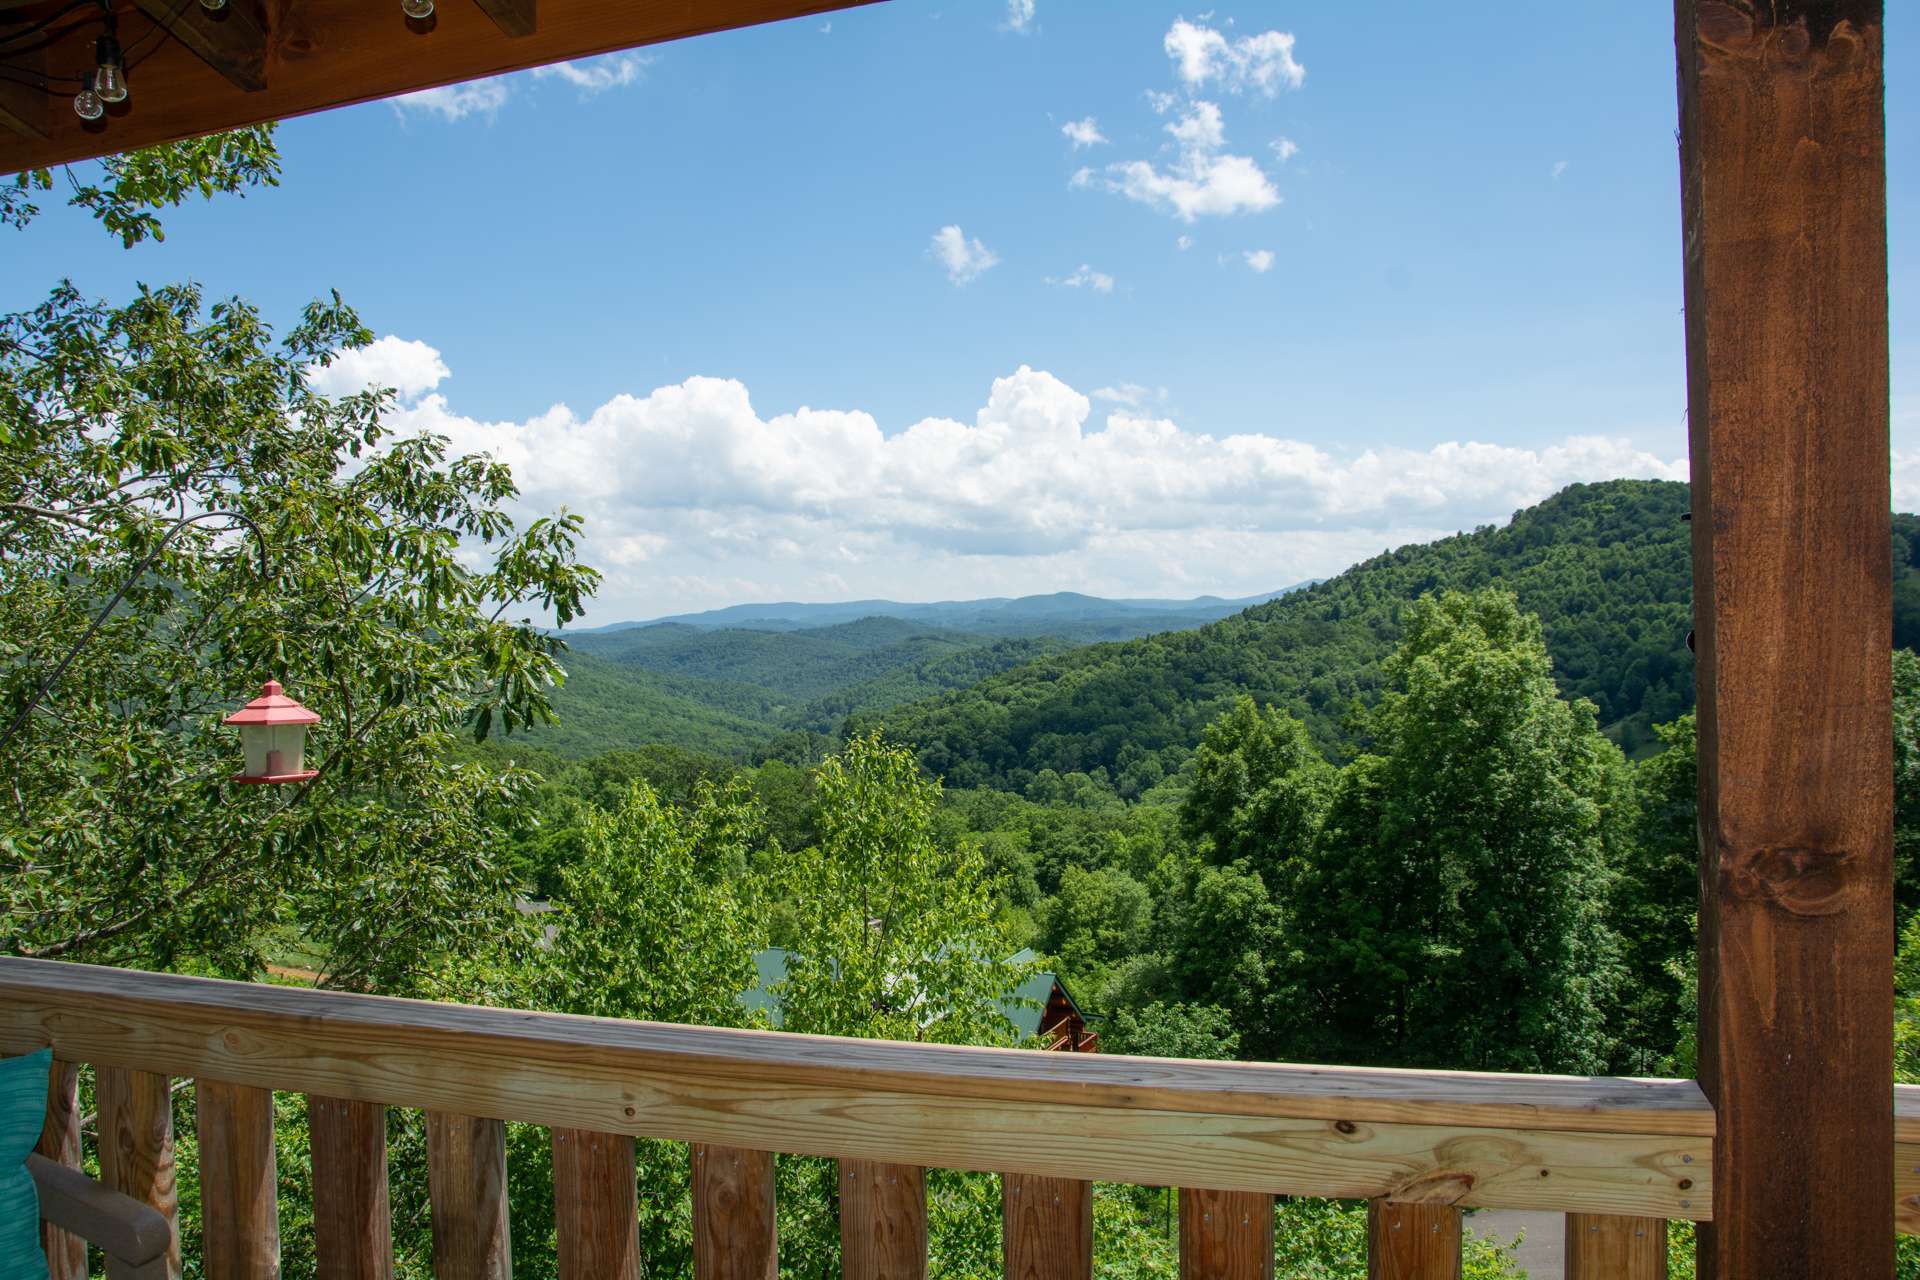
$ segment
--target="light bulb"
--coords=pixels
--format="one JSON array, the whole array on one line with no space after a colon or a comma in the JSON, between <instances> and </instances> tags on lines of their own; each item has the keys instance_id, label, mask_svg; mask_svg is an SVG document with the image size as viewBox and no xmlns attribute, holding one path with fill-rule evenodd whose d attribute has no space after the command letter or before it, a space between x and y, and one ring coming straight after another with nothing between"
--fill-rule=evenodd
<instances>
[{"instance_id":1,"label":"light bulb","mask_svg":"<svg viewBox=\"0 0 1920 1280\"><path fill-rule=\"evenodd\" d=\"M91 121L100 119L104 113L105 108L100 96L90 87L80 89L72 102L76 113L82 120Z\"/></svg>"},{"instance_id":2,"label":"light bulb","mask_svg":"<svg viewBox=\"0 0 1920 1280\"><path fill-rule=\"evenodd\" d=\"M93 88L103 102L112 104L125 100L128 95L122 52L118 42L113 36L103 35L96 41L96 55L97 67L94 77Z\"/></svg>"},{"instance_id":3,"label":"light bulb","mask_svg":"<svg viewBox=\"0 0 1920 1280\"><path fill-rule=\"evenodd\" d=\"M226 0L200 0L201 7L210 12L218 12L226 7Z\"/></svg>"},{"instance_id":4,"label":"light bulb","mask_svg":"<svg viewBox=\"0 0 1920 1280\"><path fill-rule=\"evenodd\" d=\"M432 16L435 10L434 0L401 0L401 8L406 17L417 20L423 20Z\"/></svg>"}]
</instances>

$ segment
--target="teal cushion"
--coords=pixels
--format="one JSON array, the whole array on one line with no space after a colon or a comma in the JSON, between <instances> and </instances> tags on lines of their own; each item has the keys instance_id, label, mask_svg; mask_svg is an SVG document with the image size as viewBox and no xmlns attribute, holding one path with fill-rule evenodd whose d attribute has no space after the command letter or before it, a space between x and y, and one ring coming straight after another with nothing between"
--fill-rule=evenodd
<instances>
[{"instance_id":1,"label":"teal cushion","mask_svg":"<svg viewBox=\"0 0 1920 1280\"><path fill-rule=\"evenodd\" d=\"M52 1056L51 1049L43 1049L29 1055L0 1059L0 1280L48 1280L48 1266L40 1243L38 1193L24 1162L41 1137L47 1105Z\"/></svg>"}]
</instances>

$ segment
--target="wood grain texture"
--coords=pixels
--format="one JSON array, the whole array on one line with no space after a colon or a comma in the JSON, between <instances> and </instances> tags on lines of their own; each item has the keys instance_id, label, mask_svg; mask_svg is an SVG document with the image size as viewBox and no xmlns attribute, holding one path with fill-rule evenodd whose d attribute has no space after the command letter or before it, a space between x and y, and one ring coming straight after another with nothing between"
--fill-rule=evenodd
<instances>
[{"instance_id":1,"label":"wood grain texture","mask_svg":"<svg viewBox=\"0 0 1920 1280\"><path fill-rule=\"evenodd\" d=\"M695 1280L776 1280L778 1275L774 1156L771 1152L694 1143L691 1152Z\"/></svg>"},{"instance_id":2,"label":"wood grain texture","mask_svg":"<svg viewBox=\"0 0 1920 1280\"><path fill-rule=\"evenodd\" d=\"M559 1273L563 1280L638 1280L641 1273L637 1235L637 1189L634 1139L629 1136L556 1128L552 1133L555 1211Z\"/></svg>"},{"instance_id":3,"label":"wood grain texture","mask_svg":"<svg viewBox=\"0 0 1920 1280\"><path fill-rule=\"evenodd\" d=\"M1090 1280L1093 1267L1092 1182L1007 1173L1002 1179L1004 1277L1008 1280Z\"/></svg>"},{"instance_id":4,"label":"wood grain texture","mask_svg":"<svg viewBox=\"0 0 1920 1280\"><path fill-rule=\"evenodd\" d=\"M316 1268L319 1280L392 1280L393 1258L386 1135L386 1108L376 1104L313 1095L307 1099L311 1147Z\"/></svg>"},{"instance_id":5,"label":"wood grain texture","mask_svg":"<svg viewBox=\"0 0 1920 1280\"><path fill-rule=\"evenodd\" d=\"M510 36L479 3L442 0L430 24L410 24L391 0L264 0L266 43L262 88L249 92L182 39L161 39L144 52L129 76L131 97L102 127L81 121L70 108L48 112L45 139L0 131L0 174L72 161L450 83L706 33L845 9L871 0L552 0L541 8L537 30ZM47 50L49 72L70 75L92 66L93 25L77 23ZM142 38L148 18L123 23L123 39ZM155 0L172 12L179 0Z\"/></svg>"},{"instance_id":6,"label":"wood grain texture","mask_svg":"<svg viewBox=\"0 0 1920 1280\"><path fill-rule=\"evenodd\" d=\"M276 1280L279 1275L279 1239L272 1095L269 1090L204 1078L197 1080L197 1129L202 1218L202 1268L207 1280Z\"/></svg>"},{"instance_id":7,"label":"wood grain texture","mask_svg":"<svg viewBox=\"0 0 1920 1280\"><path fill-rule=\"evenodd\" d=\"M209 12L200 3L183 4L176 0L133 0L141 11L241 92L256 93L265 89L268 40L264 16L257 7L258 0L229 0L218 12Z\"/></svg>"},{"instance_id":8,"label":"wood grain texture","mask_svg":"<svg viewBox=\"0 0 1920 1280\"><path fill-rule=\"evenodd\" d=\"M1181 1280L1272 1280L1274 1273L1274 1197L1262 1194L1182 1188L1179 1194L1179 1255Z\"/></svg>"},{"instance_id":9,"label":"wood grain texture","mask_svg":"<svg viewBox=\"0 0 1920 1280\"><path fill-rule=\"evenodd\" d=\"M0 131L9 131L29 142L43 142L50 137L52 108L56 100L36 86L16 79L0 79ZM9 66L31 73L42 73L45 58L38 50L6 55Z\"/></svg>"},{"instance_id":10,"label":"wood grain texture","mask_svg":"<svg viewBox=\"0 0 1920 1280\"><path fill-rule=\"evenodd\" d=\"M168 1274L176 1277L182 1274L172 1104L169 1079L165 1076L118 1067L100 1067L95 1074L101 1175L105 1185L155 1210L168 1224L173 1239L165 1257Z\"/></svg>"},{"instance_id":11,"label":"wood grain texture","mask_svg":"<svg viewBox=\"0 0 1920 1280\"><path fill-rule=\"evenodd\" d=\"M503 35L514 38L531 36L537 28L537 0L475 0Z\"/></svg>"},{"instance_id":12,"label":"wood grain texture","mask_svg":"<svg viewBox=\"0 0 1920 1280\"><path fill-rule=\"evenodd\" d=\"M878 1042L618 1021L428 1003L18 960L0 960L0 1045L54 1043L74 1059L125 1063L430 1110L478 1112L559 1127L935 1167L1285 1194L1444 1199L1465 1204L1699 1218L1709 1212L1706 1172L1713 1118L1692 1082L1410 1072L1178 1061Z\"/></svg>"},{"instance_id":13,"label":"wood grain texture","mask_svg":"<svg viewBox=\"0 0 1920 1280\"><path fill-rule=\"evenodd\" d=\"M839 1161L840 1233L843 1276L848 1280L923 1280L927 1270L928 1249L925 1171L921 1167L845 1159Z\"/></svg>"},{"instance_id":14,"label":"wood grain texture","mask_svg":"<svg viewBox=\"0 0 1920 1280\"><path fill-rule=\"evenodd\" d=\"M1892 1239L1880 1226L1892 1173L1892 853L1887 266L1881 6L1865 0L1757 4L1680 0L1677 5L1698 714L1701 865L1698 1074L1721 1119L1713 1172L1715 1228L1700 1235L1701 1280L1737 1280L1787 1274L1870 1278L1892 1275Z\"/></svg>"},{"instance_id":15,"label":"wood grain texture","mask_svg":"<svg viewBox=\"0 0 1920 1280\"><path fill-rule=\"evenodd\" d=\"M1462 1216L1459 1210L1443 1203L1401 1203L1375 1199L1368 1204L1368 1280L1460 1280L1462 1273Z\"/></svg>"},{"instance_id":16,"label":"wood grain texture","mask_svg":"<svg viewBox=\"0 0 1920 1280\"><path fill-rule=\"evenodd\" d=\"M1662 1219L1576 1214L1567 1215L1565 1229L1565 1280L1668 1280L1667 1223Z\"/></svg>"},{"instance_id":17,"label":"wood grain texture","mask_svg":"<svg viewBox=\"0 0 1920 1280\"><path fill-rule=\"evenodd\" d=\"M57 1058L51 1064L47 1108L41 1136L36 1145L35 1152L55 1165L78 1170L82 1159L81 1118L77 1108L78 1063ZM41 1240L49 1265L50 1280L87 1280L88 1268L85 1241L78 1236L44 1221L41 1230Z\"/></svg>"},{"instance_id":18,"label":"wood grain texture","mask_svg":"<svg viewBox=\"0 0 1920 1280\"><path fill-rule=\"evenodd\" d=\"M430 1111L426 1118L434 1275L439 1280L509 1280L512 1271L510 1222L507 1192L505 1126L501 1120Z\"/></svg>"}]
</instances>

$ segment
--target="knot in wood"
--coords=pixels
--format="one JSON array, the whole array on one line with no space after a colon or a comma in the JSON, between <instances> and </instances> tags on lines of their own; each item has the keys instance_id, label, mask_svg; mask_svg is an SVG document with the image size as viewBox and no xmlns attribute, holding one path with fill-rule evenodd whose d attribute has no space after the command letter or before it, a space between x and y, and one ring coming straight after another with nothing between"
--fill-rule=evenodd
<instances>
[{"instance_id":1,"label":"knot in wood","mask_svg":"<svg viewBox=\"0 0 1920 1280\"><path fill-rule=\"evenodd\" d=\"M1720 859L1725 888L1734 897L1767 902L1794 916L1821 917L1845 911L1862 875L1862 862L1850 851L1797 846L1762 846L1742 852L1722 842Z\"/></svg>"}]
</instances>

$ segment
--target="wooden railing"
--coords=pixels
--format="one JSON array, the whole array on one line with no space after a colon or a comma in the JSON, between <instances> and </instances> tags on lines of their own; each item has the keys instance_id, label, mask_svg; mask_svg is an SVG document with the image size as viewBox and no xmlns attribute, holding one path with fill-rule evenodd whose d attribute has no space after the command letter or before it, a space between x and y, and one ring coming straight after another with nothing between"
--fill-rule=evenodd
<instances>
[{"instance_id":1,"label":"wooden railing","mask_svg":"<svg viewBox=\"0 0 1920 1280\"><path fill-rule=\"evenodd\" d=\"M53 1045L57 1060L43 1154L71 1164L79 1151L74 1064L94 1068L105 1179L174 1219L169 1081L190 1078L197 1092L204 1272L217 1280L277 1275L273 1090L308 1095L316 1241L323 1277L387 1277L391 1272L384 1107L426 1111L435 1275L451 1280L510 1273L503 1121L551 1128L560 1274L585 1280L636 1276L634 1137L690 1142L697 1280L771 1277L777 1245L772 1152L839 1158L844 1267L849 1278L919 1276L925 1260L925 1168L942 1167L1002 1174L1006 1275L1081 1279L1091 1274L1091 1180L1180 1187L1180 1252L1185 1276L1270 1277L1275 1194L1370 1199L1370 1273L1385 1280L1457 1276L1462 1208L1481 1205L1568 1213L1570 1277L1663 1276L1667 1220L1709 1218L1713 1113L1693 1082L1234 1064L906 1044L598 1019L236 983L55 963L0 958L0 1053ZM1920 1225L1920 1115L1902 1118L1900 1225Z\"/></svg>"}]
</instances>

